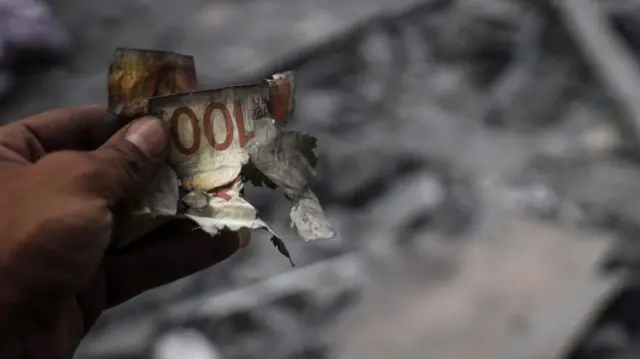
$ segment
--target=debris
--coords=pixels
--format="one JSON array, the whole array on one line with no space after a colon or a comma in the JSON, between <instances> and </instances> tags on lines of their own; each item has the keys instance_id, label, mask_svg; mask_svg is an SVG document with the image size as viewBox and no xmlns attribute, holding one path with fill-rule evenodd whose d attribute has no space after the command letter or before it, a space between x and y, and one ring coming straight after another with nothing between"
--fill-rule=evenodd
<instances>
[{"instance_id":1,"label":"debris","mask_svg":"<svg viewBox=\"0 0 640 359\"><path fill-rule=\"evenodd\" d=\"M567 0L565 1L554 1L560 14L564 19L575 40L584 53L586 61L590 63L594 71L613 96L624 113L618 124L621 133L626 144L640 151L640 71L633 55L626 46L611 29L607 15L598 1L590 0Z\"/></svg>"}]
</instances>

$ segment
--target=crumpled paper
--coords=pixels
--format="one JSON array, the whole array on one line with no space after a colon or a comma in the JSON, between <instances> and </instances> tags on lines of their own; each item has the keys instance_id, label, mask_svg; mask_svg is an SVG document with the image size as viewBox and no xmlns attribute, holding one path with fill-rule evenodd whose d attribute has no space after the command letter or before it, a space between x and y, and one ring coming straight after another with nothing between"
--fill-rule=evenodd
<instances>
[{"instance_id":1,"label":"crumpled paper","mask_svg":"<svg viewBox=\"0 0 640 359\"><path fill-rule=\"evenodd\" d=\"M131 118L138 114L152 114L166 122L171 133L171 147L166 166L156 176L117 232L119 245L126 245L161 224L174 219L188 219L196 223L199 228L213 236L223 230L238 231L243 244L248 243L252 229L263 229L272 233L272 241L278 250L291 260L288 250L276 232L258 216L257 210L243 198L243 186L248 182L256 186L266 186L273 189L280 188L293 205L289 214L291 225L305 241L332 238L337 234L326 218L317 198L310 188L316 178L316 139L300 132L282 130L281 125L290 119L294 106L294 76L292 72L277 74L261 83L194 92L195 72L192 61L183 55L155 52L146 53L142 50L118 49L109 81L110 109L123 118ZM136 66L122 66L124 51ZM160 83L179 83L184 85L159 87ZM154 58L142 67L140 59ZM157 70L157 63L165 64L162 71ZM153 98L144 96L153 92ZM180 92L185 87L191 91ZM183 66L190 61L191 66Z\"/></svg>"}]
</instances>

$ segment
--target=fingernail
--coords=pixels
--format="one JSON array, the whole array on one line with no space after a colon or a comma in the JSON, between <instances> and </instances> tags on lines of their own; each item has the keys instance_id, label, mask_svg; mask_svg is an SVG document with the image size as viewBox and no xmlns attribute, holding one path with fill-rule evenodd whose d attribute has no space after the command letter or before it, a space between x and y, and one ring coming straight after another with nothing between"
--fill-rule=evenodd
<instances>
[{"instance_id":1,"label":"fingernail","mask_svg":"<svg viewBox=\"0 0 640 359\"><path fill-rule=\"evenodd\" d=\"M127 130L125 135L125 139L132 143L142 152L150 158L154 159L164 155L168 146L169 140L167 132L161 120L153 117L145 117L137 120L132 123Z\"/></svg>"}]
</instances>

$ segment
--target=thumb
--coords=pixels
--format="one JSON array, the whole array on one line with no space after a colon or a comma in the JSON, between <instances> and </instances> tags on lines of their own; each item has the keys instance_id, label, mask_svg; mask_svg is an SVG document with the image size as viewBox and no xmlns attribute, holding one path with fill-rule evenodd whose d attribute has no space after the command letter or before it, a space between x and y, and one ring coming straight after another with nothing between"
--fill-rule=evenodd
<instances>
[{"instance_id":1,"label":"thumb","mask_svg":"<svg viewBox=\"0 0 640 359\"><path fill-rule=\"evenodd\" d=\"M165 160L169 145L169 137L168 132L161 120L151 117L144 117L133 122L113 135L103 146L93 152L92 158L101 169L102 176L101 181L102 197L112 205L121 200L138 193L141 186L152 179L153 174Z\"/></svg>"}]
</instances>

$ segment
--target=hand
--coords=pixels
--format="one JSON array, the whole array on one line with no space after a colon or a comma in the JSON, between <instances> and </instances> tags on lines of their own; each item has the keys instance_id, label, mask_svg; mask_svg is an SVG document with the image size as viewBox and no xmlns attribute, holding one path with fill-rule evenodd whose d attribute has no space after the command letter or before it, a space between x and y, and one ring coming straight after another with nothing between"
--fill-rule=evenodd
<instances>
[{"instance_id":1,"label":"hand","mask_svg":"<svg viewBox=\"0 0 640 359\"><path fill-rule=\"evenodd\" d=\"M205 233L179 224L168 224L151 233L133 246L117 252L106 251L113 223L112 212L115 206L131 196L136 195L163 162L168 149L168 134L159 120L152 118L139 119L109 138L111 123L104 108L91 107L79 109L54 110L0 127L0 261L0 357L4 359L27 358L70 359L80 341L104 309L118 304L144 291L175 280L207 267L228 257L239 248L237 236L228 233L213 239Z\"/></svg>"}]
</instances>

